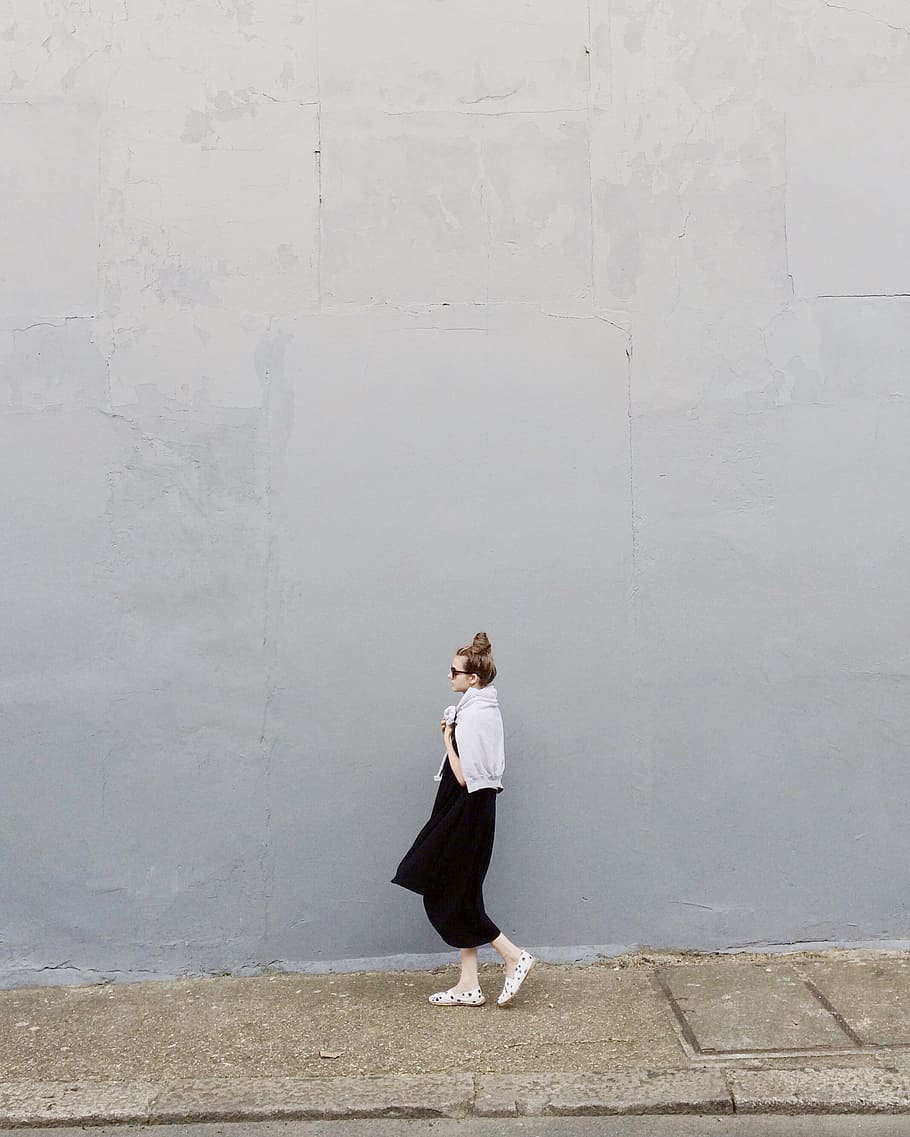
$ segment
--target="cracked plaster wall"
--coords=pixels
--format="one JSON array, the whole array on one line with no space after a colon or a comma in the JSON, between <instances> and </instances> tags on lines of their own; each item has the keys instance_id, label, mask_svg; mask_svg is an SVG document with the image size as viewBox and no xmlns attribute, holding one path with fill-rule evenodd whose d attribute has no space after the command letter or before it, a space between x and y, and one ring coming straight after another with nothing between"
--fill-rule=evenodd
<instances>
[{"instance_id":1,"label":"cracked plaster wall","mask_svg":"<svg viewBox=\"0 0 910 1137\"><path fill-rule=\"evenodd\" d=\"M909 18L905 0L723 0L387 0L8 0L0 17L0 419L3 637L0 727L8 772L0 813L0 982L9 985L246 969L443 950L415 899L387 882L430 806L449 654L460 639L486 626L496 645L511 758L487 903L504 930L530 944L698 947L910 939L901 873L907 811L910 419Z\"/></svg>"}]
</instances>

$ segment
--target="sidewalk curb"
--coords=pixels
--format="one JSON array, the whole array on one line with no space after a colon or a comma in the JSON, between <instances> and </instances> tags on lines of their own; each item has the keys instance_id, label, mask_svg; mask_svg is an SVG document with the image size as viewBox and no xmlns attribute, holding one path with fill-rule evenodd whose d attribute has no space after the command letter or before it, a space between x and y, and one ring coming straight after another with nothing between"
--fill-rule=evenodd
<instances>
[{"instance_id":1,"label":"sidewalk curb","mask_svg":"<svg viewBox=\"0 0 910 1137\"><path fill-rule=\"evenodd\" d=\"M668 1071L630 1070L611 1073L484 1075L476 1077L477 1091L474 1103L474 1114L481 1117L617 1115L624 1114L729 1114L734 1112L733 1101L722 1073L718 1071Z\"/></svg>"},{"instance_id":2,"label":"sidewalk curb","mask_svg":"<svg viewBox=\"0 0 910 1137\"><path fill-rule=\"evenodd\" d=\"M910 1073L883 1069L804 1068L796 1070L632 1070L601 1074L441 1074L327 1078L305 1077L224 1078L147 1081L0 1082L0 1128L282 1120L317 1120L384 1118L421 1119L436 1118L658 1114L910 1114Z\"/></svg>"}]
</instances>

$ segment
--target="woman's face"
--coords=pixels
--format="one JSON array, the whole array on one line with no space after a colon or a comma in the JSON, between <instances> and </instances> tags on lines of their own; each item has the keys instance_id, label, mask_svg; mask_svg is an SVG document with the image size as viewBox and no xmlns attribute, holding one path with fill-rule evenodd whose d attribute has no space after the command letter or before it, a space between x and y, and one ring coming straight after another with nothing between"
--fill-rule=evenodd
<instances>
[{"instance_id":1,"label":"woman's face","mask_svg":"<svg viewBox=\"0 0 910 1137\"><path fill-rule=\"evenodd\" d=\"M467 663L466 657L458 655L454 657L451 665L450 676L451 686L453 691L461 694L476 686L477 682L476 676L470 675L464 673Z\"/></svg>"}]
</instances>

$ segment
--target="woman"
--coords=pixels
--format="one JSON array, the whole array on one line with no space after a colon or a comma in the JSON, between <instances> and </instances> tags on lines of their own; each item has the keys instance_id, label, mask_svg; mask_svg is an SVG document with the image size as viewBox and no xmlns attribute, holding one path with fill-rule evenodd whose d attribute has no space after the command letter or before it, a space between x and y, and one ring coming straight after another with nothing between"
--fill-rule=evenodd
<instances>
[{"instance_id":1,"label":"woman","mask_svg":"<svg viewBox=\"0 0 910 1137\"><path fill-rule=\"evenodd\" d=\"M436 778L440 783L431 816L401 863L392 882L423 895L425 910L435 929L447 943L460 949L461 969L459 980L452 988L429 996L434 1006L481 1006L486 1000L479 983L477 947L489 942L503 959L506 980L496 1003L502 1007L512 1002L537 960L509 940L491 921L484 910L482 887L492 854L497 794L502 791L502 775L505 763L503 726L495 687L491 686L496 671L487 634L479 631L471 644L459 649L448 673L453 691L462 695L457 707L446 707L441 726L447 752Z\"/></svg>"}]
</instances>

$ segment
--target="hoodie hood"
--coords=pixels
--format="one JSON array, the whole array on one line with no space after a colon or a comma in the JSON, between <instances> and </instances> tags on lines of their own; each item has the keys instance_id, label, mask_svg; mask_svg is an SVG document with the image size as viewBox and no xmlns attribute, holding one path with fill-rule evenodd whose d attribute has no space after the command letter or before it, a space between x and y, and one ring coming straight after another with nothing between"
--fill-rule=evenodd
<instances>
[{"instance_id":1,"label":"hoodie hood","mask_svg":"<svg viewBox=\"0 0 910 1137\"><path fill-rule=\"evenodd\" d=\"M489 685L482 688L471 688L463 694L456 707L456 716L465 710L474 707L498 707L498 694L495 686Z\"/></svg>"}]
</instances>

